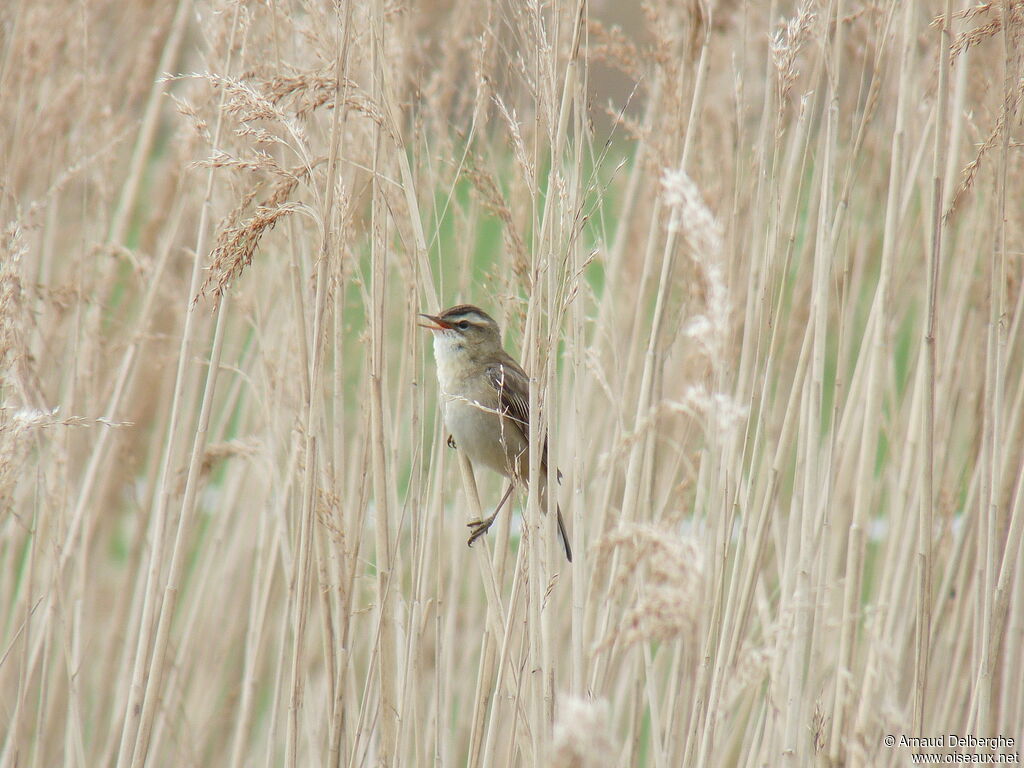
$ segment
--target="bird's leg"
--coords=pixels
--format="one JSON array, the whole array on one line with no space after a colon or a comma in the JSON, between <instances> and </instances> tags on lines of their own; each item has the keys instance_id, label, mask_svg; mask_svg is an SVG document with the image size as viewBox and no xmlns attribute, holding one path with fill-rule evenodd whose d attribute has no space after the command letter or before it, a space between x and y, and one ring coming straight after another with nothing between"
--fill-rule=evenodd
<instances>
[{"instance_id":1,"label":"bird's leg","mask_svg":"<svg viewBox=\"0 0 1024 768\"><path fill-rule=\"evenodd\" d=\"M472 521L466 525L473 530L466 544L470 546L480 537L487 533L489 529L493 524L503 506L508 499L514 487L514 483L511 483L496 507L494 513L483 520Z\"/></svg>"},{"instance_id":2,"label":"bird's leg","mask_svg":"<svg viewBox=\"0 0 1024 768\"><path fill-rule=\"evenodd\" d=\"M454 450L457 446L453 434L449 433L446 441L448 446Z\"/></svg>"}]
</instances>

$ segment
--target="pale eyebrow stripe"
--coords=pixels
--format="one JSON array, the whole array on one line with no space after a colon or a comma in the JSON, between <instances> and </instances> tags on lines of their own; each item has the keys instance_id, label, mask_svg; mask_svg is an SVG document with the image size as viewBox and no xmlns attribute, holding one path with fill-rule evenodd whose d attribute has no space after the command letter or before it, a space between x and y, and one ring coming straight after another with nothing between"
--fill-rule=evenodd
<instances>
[{"instance_id":1,"label":"pale eyebrow stripe","mask_svg":"<svg viewBox=\"0 0 1024 768\"><path fill-rule=\"evenodd\" d=\"M486 324L486 319L478 313L474 312L462 312L449 315L442 319L451 320L467 320L479 324Z\"/></svg>"}]
</instances>

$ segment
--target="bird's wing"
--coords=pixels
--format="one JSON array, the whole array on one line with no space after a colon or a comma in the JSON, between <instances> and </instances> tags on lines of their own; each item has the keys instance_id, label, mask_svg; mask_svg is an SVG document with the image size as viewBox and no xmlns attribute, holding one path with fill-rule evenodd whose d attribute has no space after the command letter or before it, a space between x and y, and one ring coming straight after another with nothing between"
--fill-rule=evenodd
<instances>
[{"instance_id":1,"label":"bird's wing","mask_svg":"<svg viewBox=\"0 0 1024 768\"><path fill-rule=\"evenodd\" d=\"M487 370L488 380L499 395L499 410L511 419L520 432L525 442L529 442L529 378L523 369L512 359L492 364ZM541 459L541 470L546 473L547 461L547 442L545 438ZM561 472L557 471L557 479L561 483Z\"/></svg>"},{"instance_id":2,"label":"bird's wing","mask_svg":"<svg viewBox=\"0 0 1024 768\"><path fill-rule=\"evenodd\" d=\"M497 392L499 397L499 411L510 418L522 435L525 442L529 442L529 379L525 372L513 359L509 358L504 361L496 363L488 367L487 372L488 380ZM572 563L572 552L561 509L556 505L558 531L568 561ZM545 478L547 471L548 446L545 438L541 458L541 476ZM561 484L562 472L556 468L556 479Z\"/></svg>"},{"instance_id":3,"label":"bird's wing","mask_svg":"<svg viewBox=\"0 0 1024 768\"><path fill-rule=\"evenodd\" d=\"M488 367L487 372L488 380L499 395L499 410L513 421L525 440L529 440L529 381L525 372L512 360L495 363Z\"/></svg>"}]
</instances>

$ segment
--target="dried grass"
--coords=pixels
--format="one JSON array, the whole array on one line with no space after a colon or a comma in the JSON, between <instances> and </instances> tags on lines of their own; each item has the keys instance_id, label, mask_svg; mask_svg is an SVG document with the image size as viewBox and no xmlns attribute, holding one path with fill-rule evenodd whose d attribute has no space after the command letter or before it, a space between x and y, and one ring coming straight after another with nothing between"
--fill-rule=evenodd
<instances>
[{"instance_id":1,"label":"dried grass","mask_svg":"<svg viewBox=\"0 0 1024 768\"><path fill-rule=\"evenodd\" d=\"M1024 570L1024 307L1021 127L1024 3L770 2L502 2L241 3L183 0L170 6L103 0L73 6L44 1L0 4L0 758L0 766L553 765L568 766L905 765L910 750L885 747L885 734L1024 737ZM489 510L502 488L445 446L429 349L415 315L467 300L493 310L530 373L533 441L548 433L576 561L567 566L539 498L521 499L471 551L463 522Z\"/></svg>"}]
</instances>

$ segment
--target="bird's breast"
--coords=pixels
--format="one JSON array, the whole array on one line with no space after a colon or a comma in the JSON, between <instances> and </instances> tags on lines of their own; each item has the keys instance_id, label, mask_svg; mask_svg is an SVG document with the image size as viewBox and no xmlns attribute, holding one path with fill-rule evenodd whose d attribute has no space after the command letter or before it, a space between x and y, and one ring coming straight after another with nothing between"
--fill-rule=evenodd
<instances>
[{"instance_id":1,"label":"bird's breast","mask_svg":"<svg viewBox=\"0 0 1024 768\"><path fill-rule=\"evenodd\" d=\"M471 461L484 465L508 477L515 465L517 473L527 454L528 445L511 419L499 416L496 409L497 403L483 402L468 395L453 393L442 393L445 423L459 447L465 451Z\"/></svg>"}]
</instances>

